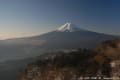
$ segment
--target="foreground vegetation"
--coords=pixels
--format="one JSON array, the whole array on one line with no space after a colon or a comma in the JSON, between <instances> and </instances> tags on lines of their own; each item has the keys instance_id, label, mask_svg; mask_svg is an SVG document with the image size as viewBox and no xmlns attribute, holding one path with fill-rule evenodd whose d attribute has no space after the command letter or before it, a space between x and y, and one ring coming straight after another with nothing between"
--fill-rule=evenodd
<instances>
[{"instance_id":1,"label":"foreground vegetation","mask_svg":"<svg viewBox=\"0 0 120 80\"><path fill-rule=\"evenodd\" d=\"M64 51L62 52L51 53L45 54L47 56L41 57L40 58L40 59L33 63L29 64L25 71L19 76L19 80L77 80L81 78L82 77L93 77L97 76L106 77L110 77L111 75L111 67L110 62L116 59L120 59L120 39L116 39L114 40L109 40L104 42L100 45L92 50L86 49L78 49L73 51L65 52Z\"/></svg>"}]
</instances>

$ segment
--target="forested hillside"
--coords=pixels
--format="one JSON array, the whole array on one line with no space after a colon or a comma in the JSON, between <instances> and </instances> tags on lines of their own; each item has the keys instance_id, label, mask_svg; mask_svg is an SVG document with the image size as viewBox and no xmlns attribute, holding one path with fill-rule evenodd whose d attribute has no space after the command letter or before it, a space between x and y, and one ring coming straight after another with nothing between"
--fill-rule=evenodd
<instances>
[{"instance_id":1,"label":"forested hillside","mask_svg":"<svg viewBox=\"0 0 120 80\"><path fill-rule=\"evenodd\" d=\"M30 64L28 64L28 66L22 74L18 76L18 80L52 80L71 80L75 79L76 80L82 77L94 77L99 75L100 76L111 77L111 64L110 66L111 61L115 60L116 59L120 59L119 57L120 53L120 39L117 39L113 40L109 40L104 42L100 45L92 50L88 49L78 49L74 51L66 52L61 52L51 53L48 57L47 55L43 58L41 58L35 62Z\"/></svg>"}]
</instances>

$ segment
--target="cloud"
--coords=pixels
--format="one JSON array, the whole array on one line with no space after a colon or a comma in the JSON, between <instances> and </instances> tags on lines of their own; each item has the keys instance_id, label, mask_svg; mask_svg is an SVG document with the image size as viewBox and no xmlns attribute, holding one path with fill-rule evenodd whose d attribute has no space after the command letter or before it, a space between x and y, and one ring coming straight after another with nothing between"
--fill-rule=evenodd
<instances>
[{"instance_id":1,"label":"cloud","mask_svg":"<svg viewBox=\"0 0 120 80\"><path fill-rule=\"evenodd\" d=\"M13 38L19 38L24 37L28 37L40 34L40 33L35 32L37 33L32 33L28 32L26 33L0 33L0 40L8 39Z\"/></svg>"}]
</instances>

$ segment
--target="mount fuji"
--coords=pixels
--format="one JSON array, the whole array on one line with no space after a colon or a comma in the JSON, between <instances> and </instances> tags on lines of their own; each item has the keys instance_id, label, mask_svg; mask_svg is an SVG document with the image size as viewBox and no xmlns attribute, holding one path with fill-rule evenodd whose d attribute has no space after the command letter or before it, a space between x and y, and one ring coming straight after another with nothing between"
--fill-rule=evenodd
<instances>
[{"instance_id":1,"label":"mount fuji","mask_svg":"<svg viewBox=\"0 0 120 80\"><path fill-rule=\"evenodd\" d=\"M45 47L43 48L50 49L67 49L82 48L92 48L99 44L103 41L115 38L116 36L104 34L105 33L99 33L91 31L86 30L79 27L74 24L70 23L66 22L68 23L66 23L58 28L58 29L52 31L42 35L34 37L29 38L29 39L33 39L42 40L45 42L42 46L42 48Z\"/></svg>"},{"instance_id":2,"label":"mount fuji","mask_svg":"<svg viewBox=\"0 0 120 80\"><path fill-rule=\"evenodd\" d=\"M55 50L62 50L69 49L86 48L92 48L99 44L103 41L111 39L116 38L116 36L109 35L86 30L79 27L71 23L66 23L57 29L50 32L46 33L42 35L35 36L26 38L22 38L12 39L4 40L0 41L0 61L3 61L7 59L7 60L12 59L19 59L29 57L37 56L41 54L42 53L46 52L50 50L54 51Z\"/></svg>"},{"instance_id":3,"label":"mount fuji","mask_svg":"<svg viewBox=\"0 0 120 80\"><path fill-rule=\"evenodd\" d=\"M9 45L24 46L22 45L27 46L38 46L42 48L51 49L63 49L67 48L65 49L74 48L90 48L94 47L100 43L101 42L105 40L107 40L115 38L116 37L112 35L108 35L103 33L99 33L82 29L74 24L70 23L66 22L68 23L66 23L58 28L58 29L52 31L41 35L30 37L23 38L11 39L1 41L0 44L5 45Z\"/></svg>"}]
</instances>

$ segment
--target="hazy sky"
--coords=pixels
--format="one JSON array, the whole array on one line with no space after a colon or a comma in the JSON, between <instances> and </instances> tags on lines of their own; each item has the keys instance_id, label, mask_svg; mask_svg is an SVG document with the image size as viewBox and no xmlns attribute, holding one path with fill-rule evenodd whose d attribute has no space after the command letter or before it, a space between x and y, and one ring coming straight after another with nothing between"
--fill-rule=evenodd
<instances>
[{"instance_id":1,"label":"hazy sky","mask_svg":"<svg viewBox=\"0 0 120 80\"><path fill-rule=\"evenodd\" d=\"M120 35L120 0L0 0L0 39L8 38L25 36L29 36L37 34L41 34L55 29L67 22L71 22L81 27L81 28L88 29L93 31L105 33L112 34Z\"/></svg>"}]
</instances>

